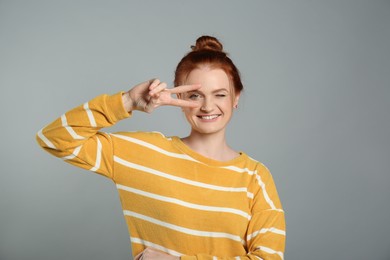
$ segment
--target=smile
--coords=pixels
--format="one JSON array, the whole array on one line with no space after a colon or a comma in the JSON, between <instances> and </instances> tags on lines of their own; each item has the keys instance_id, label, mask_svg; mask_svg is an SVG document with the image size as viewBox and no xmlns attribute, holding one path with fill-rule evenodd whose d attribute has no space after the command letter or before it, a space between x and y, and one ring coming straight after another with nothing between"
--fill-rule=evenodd
<instances>
[{"instance_id":1,"label":"smile","mask_svg":"<svg viewBox=\"0 0 390 260\"><path fill-rule=\"evenodd\" d=\"M217 118L221 115L219 114L215 115L211 115L197 116L199 118L206 120L212 120Z\"/></svg>"}]
</instances>

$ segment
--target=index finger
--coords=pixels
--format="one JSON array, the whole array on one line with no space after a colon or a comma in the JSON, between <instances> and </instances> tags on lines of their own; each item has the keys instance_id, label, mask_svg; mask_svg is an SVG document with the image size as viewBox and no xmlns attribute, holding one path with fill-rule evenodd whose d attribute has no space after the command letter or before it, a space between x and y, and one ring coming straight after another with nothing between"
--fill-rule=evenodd
<instances>
[{"instance_id":1,"label":"index finger","mask_svg":"<svg viewBox=\"0 0 390 260\"><path fill-rule=\"evenodd\" d=\"M184 108L186 107L189 108L195 108L200 106L200 104L198 102L194 101L189 101L181 99L172 99L170 103L170 105L176 106Z\"/></svg>"},{"instance_id":2,"label":"index finger","mask_svg":"<svg viewBox=\"0 0 390 260\"><path fill-rule=\"evenodd\" d=\"M177 94L184 93L196 90L202 87L201 86L200 84L193 84L191 85L183 85L168 89L165 90L170 92L169 93L173 94Z\"/></svg>"}]
</instances>

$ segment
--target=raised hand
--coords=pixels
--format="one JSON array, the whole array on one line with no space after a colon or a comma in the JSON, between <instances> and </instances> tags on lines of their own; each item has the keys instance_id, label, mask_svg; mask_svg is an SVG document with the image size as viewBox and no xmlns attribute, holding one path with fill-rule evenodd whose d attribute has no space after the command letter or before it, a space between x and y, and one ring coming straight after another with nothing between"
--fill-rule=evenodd
<instances>
[{"instance_id":1,"label":"raised hand","mask_svg":"<svg viewBox=\"0 0 390 260\"><path fill-rule=\"evenodd\" d=\"M194 101L185 100L178 98L173 97L172 95L178 95L182 94L199 89L202 86L198 85L184 85L173 88L167 88L167 84L157 79L153 79L148 81L141 83L135 86L127 92L123 94L122 98L125 107L128 111L137 110L145 112L150 113L156 108L160 106L167 105L182 107L196 107L200 105Z\"/></svg>"}]
</instances>

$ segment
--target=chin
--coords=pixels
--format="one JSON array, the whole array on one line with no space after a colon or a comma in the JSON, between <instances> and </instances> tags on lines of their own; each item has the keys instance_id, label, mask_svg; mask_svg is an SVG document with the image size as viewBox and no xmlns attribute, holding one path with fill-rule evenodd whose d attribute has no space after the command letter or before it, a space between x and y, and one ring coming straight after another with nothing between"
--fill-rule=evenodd
<instances>
[{"instance_id":1,"label":"chin","mask_svg":"<svg viewBox=\"0 0 390 260\"><path fill-rule=\"evenodd\" d=\"M223 130L225 129L205 129L193 128L192 131L195 132L200 135L210 135L223 133L224 132Z\"/></svg>"}]
</instances>

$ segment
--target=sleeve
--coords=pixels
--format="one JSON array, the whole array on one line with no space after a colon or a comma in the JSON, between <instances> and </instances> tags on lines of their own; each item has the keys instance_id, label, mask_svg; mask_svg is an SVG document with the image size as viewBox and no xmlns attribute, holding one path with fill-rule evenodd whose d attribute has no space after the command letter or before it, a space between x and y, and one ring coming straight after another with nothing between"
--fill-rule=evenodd
<instances>
[{"instance_id":1,"label":"sleeve","mask_svg":"<svg viewBox=\"0 0 390 260\"><path fill-rule=\"evenodd\" d=\"M126 111L123 105L122 98L122 92L112 95L101 95L67 112L39 131L36 135L37 142L42 148L51 154L65 161L74 165L100 174L112 179L113 177L113 146L110 134L98 131L102 128L111 126L120 120L129 117L131 114Z\"/></svg>"},{"instance_id":2,"label":"sleeve","mask_svg":"<svg viewBox=\"0 0 390 260\"><path fill-rule=\"evenodd\" d=\"M193 256L181 256L181 260L220 260L256 259L269 260L283 260L284 258L286 232L284 211L281 204L273 178L268 169L264 165L260 164L254 174L256 180L254 186L255 193L253 202L251 206L252 217L248 224L246 240L245 238L248 255L243 256L225 257L200 254Z\"/></svg>"}]
</instances>

